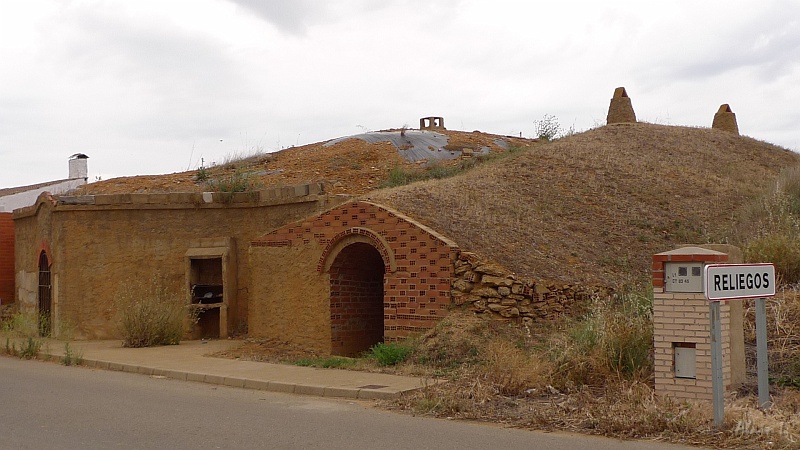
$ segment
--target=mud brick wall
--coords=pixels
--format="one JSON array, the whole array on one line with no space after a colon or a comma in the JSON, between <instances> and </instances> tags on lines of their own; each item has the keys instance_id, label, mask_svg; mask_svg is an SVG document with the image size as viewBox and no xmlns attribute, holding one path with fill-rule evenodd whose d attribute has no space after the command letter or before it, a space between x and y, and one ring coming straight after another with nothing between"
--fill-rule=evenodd
<instances>
[{"instance_id":1,"label":"mud brick wall","mask_svg":"<svg viewBox=\"0 0 800 450\"><path fill-rule=\"evenodd\" d=\"M12 213L0 213L0 305L10 304L14 302L15 288L14 252L14 230L13 217Z\"/></svg>"},{"instance_id":2,"label":"mud brick wall","mask_svg":"<svg viewBox=\"0 0 800 450\"><path fill-rule=\"evenodd\" d=\"M53 293L55 332L60 323L75 328L75 338L106 339L117 337L114 302L121 290L159 279L171 295L181 299L188 298L188 286L186 280L186 253L199 238L231 238L237 261L247 262L246 252L250 240L278 226L328 209L330 199L319 184L275 188L263 191L235 194L211 193L129 194L41 198L35 206L14 211L14 221L16 230L15 255L18 280L35 280L38 269L38 255L46 248L52 264L51 271L58 284ZM250 275L247 265L239 263L237 269L235 298L228 310L228 331L246 332ZM36 309L35 292L28 283L17 282L21 300L20 308Z\"/></svg>"},{"instance_id":3,"label":"mud brick wall","mask_svg":"<svg viewBox=\"0 0 800 450\"><path fill-rule=\"evenodd\" d=\"M593 295L610 295L611 291L607 288L595 287L591 288L582 286L544 281L531 281L521 280L499 265L482 260L477 254L469 252L461 252L454 263L454 280L452 284L452 296L455 305L469 305L475 312L489 314L498 318L531 321L550 320L560 316L570 316L579 313Z\"/></svg>"}]
</instances>

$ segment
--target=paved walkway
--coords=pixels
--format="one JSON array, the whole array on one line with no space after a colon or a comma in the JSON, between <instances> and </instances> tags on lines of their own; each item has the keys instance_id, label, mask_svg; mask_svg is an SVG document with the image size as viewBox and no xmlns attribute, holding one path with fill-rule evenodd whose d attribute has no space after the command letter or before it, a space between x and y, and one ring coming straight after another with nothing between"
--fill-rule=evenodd
<instances>
[{"instance_id":1,"label":"paved walkway","mask_svg":"<svg viewBox=\"0 0 800 450\"><path fill-rule=\"evenodd\" d=\"M184 341L177 345L143 348L123 348L119 340L111 341L74 341L69 343L71 351L82 358L82 365L102 369L114 370L243 388L327 397L334 397L358 399L389 399L420 388L435 381L413 377L333 369L325 369L210 357L206 355L237 346L241 343L234 340ZM56 359L64 358L65 341L47 340L42 352Z\"/></svg>"}]
</instances>

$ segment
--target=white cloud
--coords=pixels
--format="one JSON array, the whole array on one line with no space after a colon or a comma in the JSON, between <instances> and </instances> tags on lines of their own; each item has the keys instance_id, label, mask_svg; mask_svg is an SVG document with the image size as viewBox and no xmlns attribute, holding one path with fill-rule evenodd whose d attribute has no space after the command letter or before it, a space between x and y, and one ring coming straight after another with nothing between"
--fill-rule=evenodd
<instances>
[{"instance_id":1,"label":"white cloud","mask_svg":"<svg viewBox=\"0 0 800 450\"><path fill-rule=\"evenodd\" d=\"M798 63L800 5L790 2L743 0L680 1L655 3L629 0L610 2L568 0L548 3L509 0L424 2L412 0L270 1L235 0L140 0L133 2L98 0L36 0L0 3L0 106L0 188L63 177L68 156L79 151L90 155L90 172L119 175L172 172L242 150L256 142L270 149L325 140L370 129L416 125L420 116L441 115L450 128L531 135L534 121L549 113L557 116L564 125L584 129L603 122L614 87L626 85L639 118L665 123L708 126L719 104L730 103L745 134L796 148L800 78Z\"/></svg>"}]
</instances>

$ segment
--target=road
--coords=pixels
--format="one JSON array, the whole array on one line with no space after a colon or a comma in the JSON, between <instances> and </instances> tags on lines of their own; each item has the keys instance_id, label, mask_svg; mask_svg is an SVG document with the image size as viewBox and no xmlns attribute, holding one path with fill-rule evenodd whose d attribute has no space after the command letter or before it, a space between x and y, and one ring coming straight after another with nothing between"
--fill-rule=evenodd
<instances>
[{"instance_id":1,"label":"road","mask_svg":"<svg viewBox=\"0 0 800 450\"><path fill-rule=\"evenodd\" d=\"M0 356L0 449L102 449L113 448L172 449L257 448L280 449L463 449L634 450L674 450L690 448L643 441L627 442L601 438L567 434L534 432L486 425L408 416L380 410L363 403L232 388L125 373L59 365L52 362L28 361Z\"/></svg>"}]
</instances>

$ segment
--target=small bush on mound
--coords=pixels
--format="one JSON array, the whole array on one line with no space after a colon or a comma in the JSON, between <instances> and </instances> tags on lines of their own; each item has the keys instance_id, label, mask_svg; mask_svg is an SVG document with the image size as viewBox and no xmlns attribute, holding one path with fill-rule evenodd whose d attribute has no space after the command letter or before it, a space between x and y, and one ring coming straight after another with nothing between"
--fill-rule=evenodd
<instances>
[{"instance_id":1,"label":"small bush on mound","mask_svg":"<svg viewBox=\"0 0 800 450\"><path fill-rule=\"evenodd\" d=\"M378 343L370 349L370 356L374 358L380 366L394 366L404 361L411 354L412 348L394 343Z\"/></svg>"},{"instance_id":2,"label":"small bush on mound","mask_svg":"<svg viewBox=\"0 0 800 450\"><path fill-rule=\"evenodd\" d=\"M147 284L128 284L123 286L118 293L115 304L116 308L116 323L123 340L123 347L143 347L178 344L186 331L186 325L196 323L196 314L191 311L183 300L170 294L161 280L153 279Z\"/></svg>"}]
</instances>

